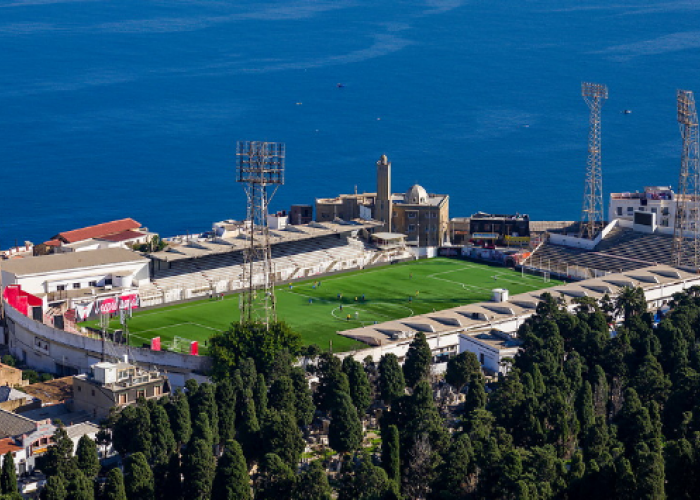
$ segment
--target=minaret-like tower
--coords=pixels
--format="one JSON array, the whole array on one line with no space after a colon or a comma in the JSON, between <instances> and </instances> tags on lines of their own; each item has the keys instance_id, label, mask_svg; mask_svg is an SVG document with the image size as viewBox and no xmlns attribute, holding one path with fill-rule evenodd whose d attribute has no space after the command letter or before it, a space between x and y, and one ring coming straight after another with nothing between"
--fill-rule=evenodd
<instances>
[{"instance_id":1,"label":"minaret-like tower","mask_svg":"<svg viewBox=\"0 0 700 500\"><path fill-rule=\"evenodd\" d=\"M267 329L270 323L276 320L274 287L275 273L272 261L267 219L268 207L276 191L284 182L285 146L281 143L254 141L238 141L237 146L237 182L244 184L247 198L247 246L244 252L243 282L247 288L239 295L240 322L262 322Z\"/></svg>"},{"instance_id":2,"label":"minaret-like tower","mask_svg":"<svg viewBox=\"0 0 700 500\"><path fill-rule=\"evenodd\" d=\"M391 197L391 164L388 160L386 155L382 155L377 163L377 195L375 207L375 219L384 223L383 230L391 233L392 202Z\"/></svg>"},{"instance_id":3,"label":"minaret-like tower","mask_svg":"<svg viewBox=\"0 0 700 500\"><path fill-rule=\"evenodd\" d=\"M680 127L682 139L682 155L678 189L676 193L676 209L674 229L673 256L673 264L680 266L689 266L697 269L700 264L700 215L698 209L698 198L700 194L700 153L699 148L698 117L693 92L680 89L677 93L677 119Z\"/></svg>"},{"instance_id":4,"label":"minaret-like tower","mask_svg":"<svg viewBox=\"0 0 700 500\"><path fill-rule=\"evenodd\" d=\"M589 126L587 170L585 182L583 205L579 236L591 239L595 238L597 234L604 226L604 217L602 183L601 154L601 110L603 102L608 98L608 90L606 85L582 82L582 95L590 110Z\"/></svg>"}]
</instances>

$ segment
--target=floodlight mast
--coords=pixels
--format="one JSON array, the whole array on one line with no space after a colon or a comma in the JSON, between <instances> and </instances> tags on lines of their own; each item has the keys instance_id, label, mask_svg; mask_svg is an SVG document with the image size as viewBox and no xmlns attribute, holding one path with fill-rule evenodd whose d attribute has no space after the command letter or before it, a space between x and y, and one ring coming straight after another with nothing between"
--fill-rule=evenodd
<instances>
[{"instance_id":1,"label":"floodlight mast","mask_svg":"<svg viewBox=\"0 0 700 500\"><path fill-rule=\"evenodd\" d=\"M698 230L700 229L700 215L698 209L698 203L700 192L700 184L698 118L693 92L685 90L677 90L677 116L682 138L682 155L678 189L676 195L676 212L674 226L673 256L673 263L678 266L688 266L697 269L700 263L700 242Z\"/></svg>"},{"instance_id":2,"label":"floodlight mast","mask_svg":"<svg viewBox=\"0 0 700 500\"><path fill-rule=\"evenodd\" d=\"M591 239L595 238L597 234L604 226L604 211L602 185L601 150L601 111L603 102L608 98L608 90L606 85L582 82L582 95L590 110L589 121L588 149L587 168L584 189L583 205L579 236Z\"/></svg>"},{"instance_id":3,"label":"floodlight mast","mask_svg":"<svg viewBox=\"0 0 700 500\"><path fill-rule=\"evenodd\" d=\"M280 185L284 184L285 144L259 141L238 141L237 146L237 182L244 184L247 200L246 238L247 244L244 254L243 281L245 288L239 299L240 322L261 322L268 328L270 323L276 321L276 305L274 288L275 272L272 262L267 218L268 206Z\"/></svg>"}]
</instances>

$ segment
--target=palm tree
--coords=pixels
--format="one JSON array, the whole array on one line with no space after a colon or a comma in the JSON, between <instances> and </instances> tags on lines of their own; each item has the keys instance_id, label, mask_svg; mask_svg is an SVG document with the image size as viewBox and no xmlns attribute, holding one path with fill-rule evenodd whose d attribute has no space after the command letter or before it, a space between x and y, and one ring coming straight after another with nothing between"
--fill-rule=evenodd
<instances>
[{"instance_id":1,"label":"palm tree","mask_svg":"<svg viewBox=\"0 0 700 500\"><path fill-rule=\"evenodd\" d=\"M633 287L624 287L615 302L615 316L618 317L622 315L626 324L631 317L644 313L646 310L646 300L644 292L641 287L631 288Z\"/></svg>"}]
</instances>

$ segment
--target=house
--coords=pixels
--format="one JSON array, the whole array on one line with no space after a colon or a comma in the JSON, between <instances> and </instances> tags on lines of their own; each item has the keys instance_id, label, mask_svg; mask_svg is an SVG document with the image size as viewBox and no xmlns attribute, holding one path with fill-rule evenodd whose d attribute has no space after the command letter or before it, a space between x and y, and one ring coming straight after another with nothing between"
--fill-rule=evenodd
<instances>
[{"instance_id":1,"label":"house","mask_svg":"<svg viewBox=\"0 0 700 500\"><path fill-rule=\"evenodd\" d=\"M150 232L138 222L130 218L119 220L59 233L47 241L36 247L36 254L40 254L72 252L78 252L108 248L130 248L134 245L146 243L157 234Z\"/></svg>"},{"instance_id":2,"label":"house","mask_svg":"<svg viewBox=\"0 0 700 500\"><path fill-rule=\"evenodd\" d=\"M52 440L55 428L50 419L35 421L23 416L0 409L0 449L4 445L8 451L12 451L15 457L15 463L18 474L29 473L33 471L37 458L45 453Z\"/></svg>"},{"instance_id":3,"label":"house","mask_svg":"<svg viewBox=\"0 0 700 500\"><path fill-rule=\"evenodd\" d=\"M159 398L170 393L170 385L166 375L157 371L149 371L125 362L116 363L106 362L92 364L90 374L75 375L73 383L74 391L74 408L78 411L85 411L95 419L105 418L109 416L111 408L115 407L119 408L136 403L139 398L150 399Z\"/></svg>"},{"instance_id":4,"label":"house","mask_svg":"<svg viewBox=\"0 0 700 500\"><path fill-rule=\"evenodd\" d=\"M17 386L26 385L26 382L22 378L22 370L2 363L0 363L0 386Z\"/></svg>"}]
</instances>

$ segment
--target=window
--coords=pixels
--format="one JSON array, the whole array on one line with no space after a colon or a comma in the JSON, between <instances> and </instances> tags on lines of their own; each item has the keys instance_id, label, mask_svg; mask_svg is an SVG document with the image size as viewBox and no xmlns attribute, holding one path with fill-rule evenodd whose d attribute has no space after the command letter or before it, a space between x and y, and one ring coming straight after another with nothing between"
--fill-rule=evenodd
<instances>
[{"instance_id":1,"label":"window","mask_svg":"<svg viewBox=\"0 0 700 500\"><path fill-rule=\"evenodd\" d=\"M155 386L154 389L154 395L156 396L160 396L162 393L162 387L160 386Z\"/></svg>"},{"instance_id":2,"label":"window","mask_svg":"<svg viewBox=\"0 0 700 500\"><path fill-rule=\"evenodd\" d=\"M57 285L56 289L58 290L56 291L65 291L65 285Z\"/></svg>"},{"instance_id":3,"label":"window","mask_svg":"<svg viewBox=\"0 0 700 500\"><path fill-rule=\"evenodd\" d=\"M82 391L82 387L80 386L76 387L78 388L78 392L81 392Z\"/></svg>"},{"instance_id":4,"label":"window","mask_svg":"<svg viewBox=\"0 0 700 500\"><path fill-rule=\"evenodd\" d=\"M480 363L483 365L485 361L485 357L483 353L480 353Z\"/></svg>"},{"instance_id":5,"label":"window","mask_svg":"<svg viewBox=\"0 0 700 500\"><path fill-rule=\"evenodd\" d=\"M619 206L617 208L617 214L618 216L622 216L623 212L622 208L623 207Z\"/></svg>"},{"instance_id":6,"label":"window","mask_svg":"<svg viewBox=\"0 0 700 500\"><path fill-rule=\"evenodd\" d=\"M97 287L97 281L90 281L89 284L90 287Z\"/></svg>"},{"instance_id":7,"label":"window","mask_svg":"<svg viewBox=\"0 0 700 500\"><path fill-rule=\"evenodd\" d=\"M80 289L81 285L81 283L77 282L79 283L73 283L73 289Z\"/></svg>"},{"instance_id":8,"label":"window","mask_svg":"<svg viewBox=\"0 0 700 500\"><path fill-rule=\"evenodd\" d=\"M631 215L633 213L634 209L634 208L629 206L628 205L627 210L628 215Z\"/></svg>"},{"instance_id":9,"label":"window","mask_svg":"<svg viewBox=\"0 0 700 500\"><path fill-rule=\"evenodd\" d=\"M137 393L137 399L141 398L145 398L145 390L138 390Z\"/></svg>"},{"instance_id":10,"label":"window","mask_svg":"<svg viewBox=\"0 0 700 500\"><path fill-rule=\"evenodd\" d=\"M669 208L667 207L663 207L662 210L662 215L669 215Z\"/></svg>"},{"instance_id":11,"label":"window","mask_svg":"<svg viewBox=\"0 0 700 500\"><path fill-rule=\"evenodd\" d=\"M105 278L104 282L106 286L107 285L112 285L112 278Z\"/></svg>"},{"instance_id":12,"label":"window","mask_svg":"<svg viewBox=\"0 0 700 500\"><path fill-rule=\"evenodd\" d=\"M95 391L96 390L92 389L91 394L94 398L95 395Z\"/></svg>"},{"instance_id":13,"label":"window","mask_svg":"<svg viewBox=\"0 0 700 500\"><path fill-rule=\"evenodd\" d=\"M652 209L651 207L651 212L653 213L657 213L657 209L658 208L654 207Z\"/></svg>"},{"instance_id":14,"label":"window","mask_svg":"<svg viewBox=\"0 0 700 500\"><path fill-rule=\"evenodd\" d=\"M408 227L408 232L414 232L415 230L415 225L411 224L409 224Z\"/></svg>"},{"instance_id":15,"label":"window","mask_svg":"<svg viewBox=\"0 0 700 500\"><path fill-rule=\"evenodd\" d=\"M119 403L120 405L125 404L127 404L127 395L125 394L119 394Z\"/></svg>"},{"instance_id":16,"label":"window","mask_svg":"<svg viewBox=\"0 0 700 500\"><path fill-rule=\"evenodd\" d=\"M417 214L417 212L410 211L408 212L407 213L407 217L410 218L416 218Z\"/></svg>"}]
</instances>

